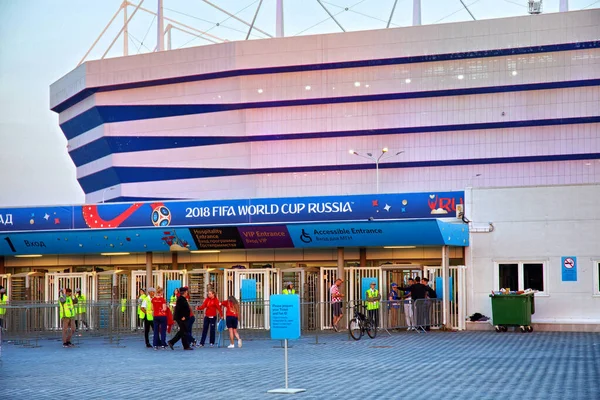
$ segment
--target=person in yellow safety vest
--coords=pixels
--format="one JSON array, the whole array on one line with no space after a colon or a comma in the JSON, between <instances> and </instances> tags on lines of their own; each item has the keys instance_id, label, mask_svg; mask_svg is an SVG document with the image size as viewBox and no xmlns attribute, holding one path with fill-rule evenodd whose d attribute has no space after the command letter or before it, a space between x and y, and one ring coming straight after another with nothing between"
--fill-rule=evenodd
<instances>
[{"instance_id":1,"label":"person in yellow safety vest","mask_svg":"<svg viewBox=\"0 0 600 400\"><path fill-rule=\"evenodd\" d=\"M368 317L375 322L375 326L378 327L379 325L379 309L381 296L376 288L376 282L370 282L370 288L366 292Z\"/></svg>"},{"instance_id":2,"label":"person in yellow safety vest","mask_svg":"<svg viewBox=\"0 0 600 400\"><path fill-rule=\"evenodd\" d=\"M154 287L149 287L147 290L148 293L142 303L141 308L145 315L144 322L144 336L147 348L151 348L154 347L150 344L149 337L149 330L152 328L154 331L153 324L153 311L152 298L154 297L155 291Z\"/></svg>"},{"instance_id":3,"label":"person in yellow safety vest","mask_svg":"<svg viewBox=\"0 0 600 400\"><path fill-rule=\"evenodd\" d=\"M286 295L291 294L296 294L293 283L289 282L288 282L286 287L287 288L283 289L282 293Z\"/></svg>"},{"instance_id":4,"label":"person in yellow safety vest","mask_svg":"<svg viewBox=\"0 0 600 400\"><path fill-rule=\"evenodd\" d=\"M144 321L145 317L145 313L142 311L141 306L146 297L146 292L142 289L140 289L138 298L137 302L137 306L138 324L137 323L138 328L143 328Z\"/></svg>"},{"instance_id":5,"label":"person in yellow safety vest","mask_svg":"<svg viewBox=\"0 0 600 400\"><path fill-rule=\"evenodd\" d=\"M81 289L77 288L75 292L77 301L76 314L75 325L77 331L79 328L79 323L81 323L81 329L85 328L87 331L89 328L87 321L87 316L86 318L87 313L86 296L81 294Z\"/></svg>"},{"instance_id":6,"label":"person in yellow safety vest","mask_svg":"<svg viewBox=\"0 0 600 400\"><path fill-rule=\"evenodd\" d=\"M7 304L8 300L8 296L6 294L6 290L4 287L0 286L0 330L3 329L4 325L4 317L6 313L6 308L1 306Z\"/></svg>"},{"instance_id":7,"label":"person in yellow safety vest","mask_svg":"<svg viewBox=\"0 0 600 400\"><path fill-rule=\"evenodd\" d=\"M176 305L177 297L179 297L180 293L178 288L176 288L173 293L174 294L170 297L169 306L173 314L175 306Z\"/></svg>"},{"instance_id":8,"label":"person in yellow safety vest","mask_svg":"<svg viewBox=\"0 0 600 400\"><path fill-rule=\"evenodd\" d=\"M63 288L60 293L59 297L60 313L60 318L62 325L62 331L63 347L74 347L70 340L75 330L74 320L75 316L75 311L74 304L77 304L77 298L73 298L71 288Z\"/></svg>"}]
</instances>

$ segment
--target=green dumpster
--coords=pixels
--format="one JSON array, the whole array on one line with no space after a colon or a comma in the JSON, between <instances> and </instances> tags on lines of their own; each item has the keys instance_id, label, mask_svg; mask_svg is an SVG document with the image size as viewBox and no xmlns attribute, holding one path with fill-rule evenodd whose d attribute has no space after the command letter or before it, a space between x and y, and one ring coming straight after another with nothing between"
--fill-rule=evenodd
<instances>
[{"instance_id":1,"label":"green dumpster","mask_svg":"<svg viewBox=\"0 0 600 400\"><path fill-rule=\"evenodd\" d=\"M512 294L490 295L492 306L492 317L493 323L497 332L506 332L508 326L516 326L520 328L521 332L532 332L531 321L531 315L535 313L534 302L534 296L532 292L531 294Z\"/></svg>"}]
</instances>

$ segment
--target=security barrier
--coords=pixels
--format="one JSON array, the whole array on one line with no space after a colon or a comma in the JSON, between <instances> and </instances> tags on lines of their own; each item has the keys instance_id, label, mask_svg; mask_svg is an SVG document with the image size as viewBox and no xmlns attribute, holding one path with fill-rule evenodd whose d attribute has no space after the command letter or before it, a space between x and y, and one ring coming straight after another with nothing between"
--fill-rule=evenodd
<instances>
[{"instance_id":1,"label":"security barrier","mask_svg":"<svg viewBox=\"0 0 600 400\"><path fill-rule=\"evenodd\" d=\"M117 343L124 336L143 332L143 321L137 318L137 300L114 302L88 302L82 305L75 305L77 330L74 338L85 336L100 336ZM53 338L59 339L62 334L58 303L23 303L13 302L4 306L6 311L3 317L3 339L35 346L40 339ZM398 329L413 329L423 331L431 327L441 326L442 310L442 303L440 299L421 299L413 302L401 300L392 302L382 301L377 312L379 328L387 330ZM301 302L301 327L303 334L334 332L332 324L333 315L331 302ZM255 301L240 303L240 329L268 331L269 301ZM355 302L343 302L341 306L342 317L336 326L341 333L347 330L348 322L352 317L354 307L362 301ZM201 334L204 313L195 311L196 321L193 326L193 336ZM190 306L194 309L199 303L192 302ZM177 329L176 324L172 328L175 333Z\"/></svg>"}]
</instances>

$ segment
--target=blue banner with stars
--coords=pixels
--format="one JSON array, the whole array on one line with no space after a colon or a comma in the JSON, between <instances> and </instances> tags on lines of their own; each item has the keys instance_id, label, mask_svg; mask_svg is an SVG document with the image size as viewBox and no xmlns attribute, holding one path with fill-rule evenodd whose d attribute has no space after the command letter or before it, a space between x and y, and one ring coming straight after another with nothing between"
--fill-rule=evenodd
<instances>
[{"instance_id":1,"label":"blue banner with stars","mask_svg":"<svg viewBox=\"0 0 600 400\"><path fill-rule=\"evenodd\" d=\"M0 209L0 232L47 231L74 229L101 229L194 226L230 226L263 224L347 221L366 221L455 217L457 206L464 204L464 191L455 192L434 192L399 194L374 194L342 196L198 201L194 200L98 204L58 207L43 207Z\"/></svg>"}]
</instances>

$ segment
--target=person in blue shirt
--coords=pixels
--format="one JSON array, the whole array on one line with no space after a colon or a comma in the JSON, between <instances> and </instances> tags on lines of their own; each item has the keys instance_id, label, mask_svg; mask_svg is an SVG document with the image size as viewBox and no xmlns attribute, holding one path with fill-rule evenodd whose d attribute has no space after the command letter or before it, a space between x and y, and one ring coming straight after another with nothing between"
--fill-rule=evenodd
<instances>
[{"instance_id":1,"label":"person in blue shirt","mask_svg":"<svg viewBox=\"0 0 600 400\"><path fill-rule=\"evenodd\" d=\"M395 282L391 284L391 289L388 294L388 316L389 328L398 328L398 317L400 305L399 301L399 295L397 290L398 286Z\"/></svg>"}]
</instances>

